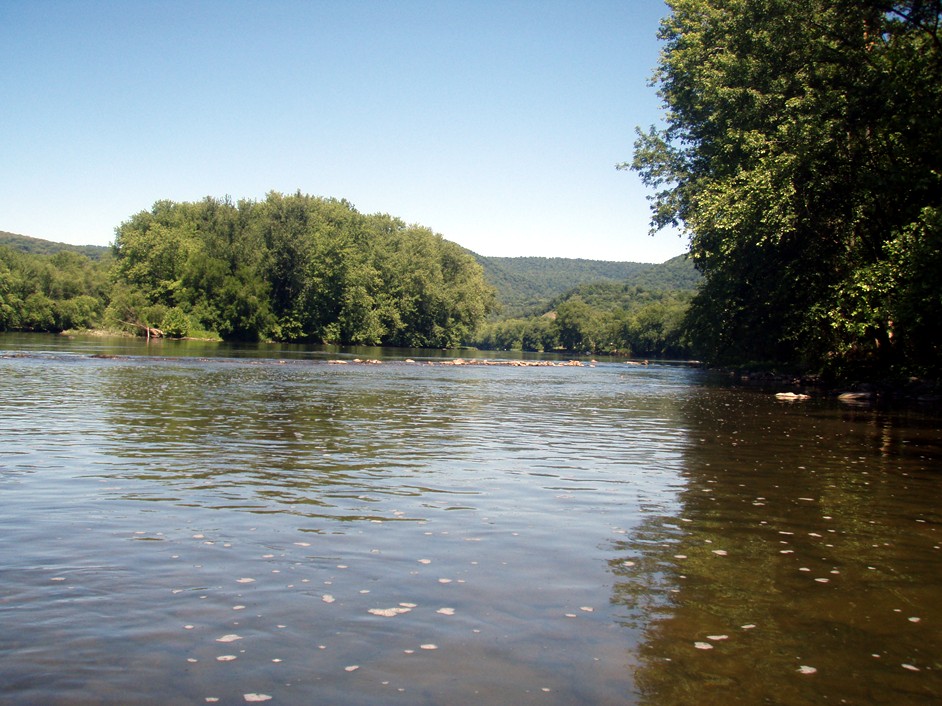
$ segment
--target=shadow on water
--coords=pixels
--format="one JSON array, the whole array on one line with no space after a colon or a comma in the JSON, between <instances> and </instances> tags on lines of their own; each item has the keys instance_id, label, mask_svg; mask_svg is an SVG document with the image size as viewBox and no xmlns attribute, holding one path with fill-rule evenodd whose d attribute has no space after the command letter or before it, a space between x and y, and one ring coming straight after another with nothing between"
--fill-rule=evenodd
<instances>
[{"instance_id":1,"label":"shadow on water","mask_svg":"<svg viewBox=\"0 0 942 706\"><path fill-rule=\"evenodd\" d=\"M628 539L614 543L610 568L616 579L611 601L623 609L622 623L631 627L643 615L643 636L635 679L644 704L804 704L808 703L923 704L942 700L942 605L938 593L942 567L942 513L938 505L942 483L938 420L915 415L887 416L875 412L846 410L827 403L789 405L744 391L721 391L687 401L683 415L692 435L684 459L687 484L680 493L681 513L648 517Z\"/></svg>"}]
</instances>

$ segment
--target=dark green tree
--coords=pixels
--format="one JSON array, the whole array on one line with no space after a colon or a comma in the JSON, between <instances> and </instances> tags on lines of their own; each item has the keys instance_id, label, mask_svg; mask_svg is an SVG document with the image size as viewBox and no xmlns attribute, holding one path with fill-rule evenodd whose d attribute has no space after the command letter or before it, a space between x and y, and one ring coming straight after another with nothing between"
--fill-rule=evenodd
<instances>
[{"instance_id":1,"label":"dark green tree","mask_svg":"<svg viewBox=\"0 0 942 706\"><path fill-rule=\"evenodd\" d=\"M361 215L347 201L271 192L263 202L206 199L198 203L157 202L152 210L137 214L118 228L114 245L116 293L110 317L142 330L165 322L178 335L192 324L226 338L447 347L464 342L494 307L494 296L473 256L424 227L407 225L387 215Z\"/></svg>"},{"instance_id":2,"label":"dark green tree","mask_svg":"<svg viewBox=\"0 0 942 706\"><path fill-rule=\"evenodd\" d=\"M665 45L654 79L666 108L665 128L640 132L631 166L654 191L652 227L681 226L689 233L692 257L705 278L688 320L691 333L702 354L716 363L764 360L807 365L839 372L936 371L940 368L940 335L924 313L938 309L942 287L942 262L939 258L942 167L942 43L940 37L941 1L878 2L873 0L670 0L671 14L662 22L660 36Z\"/></svg>"},{"instance_id":3,"label":"dark green tree","mask_svg":"<svg viewBox=\"0 0 942 706\"><path fill-rule=\"evenodd\" d=\"M555 320L559 341L562 347L571 351L591 351L596 350L596 345L601 337L599 333L599 318L596 312L578 295L567 300L557 307Z\"/></svg>"}]
</instances>

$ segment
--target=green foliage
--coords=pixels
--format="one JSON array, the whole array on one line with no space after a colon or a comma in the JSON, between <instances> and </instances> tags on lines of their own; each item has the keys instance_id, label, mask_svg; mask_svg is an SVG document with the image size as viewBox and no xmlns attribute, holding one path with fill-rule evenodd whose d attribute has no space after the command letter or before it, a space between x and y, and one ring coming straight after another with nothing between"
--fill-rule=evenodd
<instances>
[{"instance_id":1,"label":"green foliage","mask_svg":"<svg viewBox=\"0 0 942 706\"><path fill-rule=\"evenodd\" d=\"M550 302L566 295L570 290L589 283L608 282L643 286L648 289L695 289L701 276L683 255L661 264L618 262L560 258L523 257L507 258L476 256L479 263L483 266L486 279L496 288L501 305L501 315L508 319L544 311Z\"/></svg>"},{"instance_id":2,"label":"green foliage","mask_svg":"<svg viewBox=\"0 0 942 706\"><path fill-rule=\"evenodd\" d=\"M71 251L60 251L55 254L31 254L0 245L0 330L22 330L52 332L75 328L91 328L100 322L107 298L109 287L107 271L108 260L94 262L84 255Z\"/></svg>"},{"instance_id":3,"label":"green foliage","mask_svg":"<svg viewBox=\"0 0 942 706\"><path fill-rule=\"evenodd\" d=\"M832 308L826 311L816 310L819 321L829 324L840 362L854 368L879 370L891 363L906 362L900 372L918 374L931 370L942 358L942 331L938 324L938 313L942 307L942 209L926 208L917 221L904 229L884 245L882 257L868 266L856 268L848 280L835 288L835 297L828 303Z\"/></svg>"},{"instance_id":4,"label":"green foliage","mask_svg":"<svg viewBox=\"0 0 942 706\"><path fill-rule=\"evenodd\" d=\"M686 339L685 323L684 318L688 307L689 297L665 297L643 304L630 313L625 320L621 338L635 356L686 358L690 357L691 352Z\"/></svg>"},{"instance_id":5,"label":"green foliage","mask_svg":"<svg viewBox=\"0 0 942 706\"><path fill-rule=\"evenodd\" d=\"M552 317L543 316L523 319L505 319L487 324L473 340L475 347L487 350L507 350L540 352L551 351L559 347L558 334Z\"/></svg>"},{"instance_id":6,"label":"green foliage","mask_svg":"<svg viewBox=\"0 0 942 706\"><path fill-rule=\"evenodd\" d=\"M95 261L107 259L110 255L111 248L104 246L85 245L79 246L55 242L28 236L20 235L0 230L0 246L7 246L12 250L28 254L51 255L65 251L84 255L89 259Z\"/></svg>"},{"instance_id":7,"label":"green foliage","mask_svg":"<svg viewBox=\"0 0 942 706\"><path fill-rule=\"evenodd\" d=\"M162 319L159 327L167 337L176 338L184 338L189 335L190 327L189 317L178 307L174 307L166 311Z\"/></svg>"},{"instance_id":8,"label":"green foliage","mask_svg":"<svg viewBox=\"0 0 942 706\"><path fill-rule=\"evenodd\" d=\"M650 291L628 283L596 282L575 288L549 305L547 313L530 317L493 321L487 324L473 340L474 346L485 349L543 351L561 349L573 352L612 353L652 358L689 358L691 353L687 340L685 317L693 293L685 290Z\"/></svg>"},{"instance_id":9,"label":"green foliage","mask_svg":"<svg viewBox=\"0 0 942 706\"><path fill-rule=\"evenodd\" d=\"M597 281L622 281L633 274L651 266L640 263L623 263L564 258L524 257L476 257L484 269L486 279L496 288L504 316L508 318L540 309L552 299L583 283Z\"/></svg>"},{"instance_id":10,"label":"green foliage","mask_svg":"<svg viewBox=\"0 0 942 706\"><path fill-rule=\"evenodd\" d=\"M700 286L702 278L690 259L687 255L680 255L659 264L649 265L626 279L623 284L627 287L636 287L651 291L673 291L694 292Z\"/></svg>"},{"instance_id":11,"label":"green foliage","mask_svg":"<svg viewBox=\"0 0 942 706\"><path fill-rule=\"evenodd\" d=\"M149 305L143 294L127 285L118 282L112 289L109 303L104 313L103 323L110 329L138 333L137 324L143 323L142 319L143 313ZM156 326L156 321L148 321L145 325Z\"/></svg>"},{"instance_id":12,"label":"green foliage","mask_svg":"<svg viewBox=\"0 0 942 706\"><path fill-rule=\"evenodd\" d=\"M590 306L580 297L576 295L558 306L556 312L556 324L559 334L559 340L562 347L568 350L577 351L593 351L599 342L601 327L599 318Z\"/></svg>"},{"instance_id":13,"label":"green foliage","mask_svg":"<svg viewBox=\"0 0 942 706\"><path fill-rule=\"evenodd\" d=\"M100 299L90 295L81 294L69 299L59 301L55 307L55 330L92 329L101 321L103 305Z\"/></svg>"},{"instance_id":14,"label":"green foliage","mask_svg":"<svg viewBox=\"0 0 942 706\"><path fill-rule=\"evenodd\" d=\"M666 128L639 132L632 166L653 190L652 227L682 225L691 237L691 254L705 281L689 313L688 331L701 354L719 364L759 360L808 365L847 374L855 371L936 374L940 364L938 335L926 319L938 299L940 276L938 212L942 204L942 48L940 37L941 2L749 0L671 0L672 14L662 22L660 37L666 42L655 78L666 108Z\"/></svg>"},{"instance_id":15,"label":"green foliage","mask_svg":"<svg viewBox=\"0 0 942 706\"><path fill-rule=\"evenodd\" d=\"M383 214L361 215L347 201L272 193L262 202L208 199L195 203L158 202L149 210L134 215L117 229L113 251L96 264L74 251L36 245L50 255L30 255L10 249L0 260L0 329L56 330L102 326L141 335L159 328L167 337L220 336L227 338L444 348L473 343L485 348L549 351L565 345L576 351L643 351L643 355L664 355L669 348L662 339L636 337L632 312L667 295L635 284L645 282L690 289L700 277L682 257L660 265L539 258L498 259L523 282L540 283L538 316L483 323L497 307L494 292L472 254L425 228ZM549 284L554 277L583 284L560 297ZM628 278L584 284L584 278L613 276L620 272L632 275ZM32 245L46 241L23 239Z\"/></svg>"},{"instance_id":16,"label":"green foliage","mask_svg":"<svg viewBox=\"0 0 942 706\"><path fill-rule=\"evenodd\" d=\"M157 311L182 323L178 310L191 325L213 330L226 339L253 340L266 337L277 340L435 347L455 347L470 335L495 306L494 295L472 255L425 228L408 225L387 215L361 215L346 201L271 192L263 202L206 199L199 203L157 202L151 211L138 213L118 228L114 245L116 290L110 318L153 327Z\"/></svg>"}]
</instances>

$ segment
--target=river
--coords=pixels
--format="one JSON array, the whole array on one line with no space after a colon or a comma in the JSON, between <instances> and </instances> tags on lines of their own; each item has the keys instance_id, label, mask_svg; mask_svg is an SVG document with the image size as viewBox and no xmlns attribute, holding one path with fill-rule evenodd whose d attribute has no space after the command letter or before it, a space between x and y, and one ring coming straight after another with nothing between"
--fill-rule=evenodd
<instances>
[{"instance_id":1,"label":"river","mask_svg":"<svg viewBox=\"0 0 942 706\"><path fill-rule=\"evenodd\" d=\"M766 391L721 386L703 370L671 365L635 366L612 360L557 367L442 365L455 354L424 351L316 349L4 334L0 347L0 704L155 704L576 704L930 704L942 699L942 419L926 411L849 407L829 398L786 403Z\"/></svg>"}]
</instances>

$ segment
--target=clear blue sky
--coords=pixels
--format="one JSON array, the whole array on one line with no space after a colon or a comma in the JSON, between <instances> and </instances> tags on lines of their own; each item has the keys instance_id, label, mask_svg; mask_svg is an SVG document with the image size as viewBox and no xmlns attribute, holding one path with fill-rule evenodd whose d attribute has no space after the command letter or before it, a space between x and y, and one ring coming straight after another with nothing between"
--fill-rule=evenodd
<instances>
[{"instance_id":1,"label":"clear blue sky","mask_svg":"<svg viewBox=\"0 0 942 706\"><path fill-rule=\"evenodd\" d=\"M647 193L634 173L616 171L614 164L631 159L634 127L659 121L660 102L647 81L657 60L657 22L668 10L661 0L497 0L115 1L0 0L0 230L78 244L109 244L118 224L160 199L190 202L207 196L260 199L270 190L346 198L364 213L385 212L425 226L482 255L530 255L659 262L685 251L686 241L672 233L649 237Z\"/></svg>"}]
</instances>

